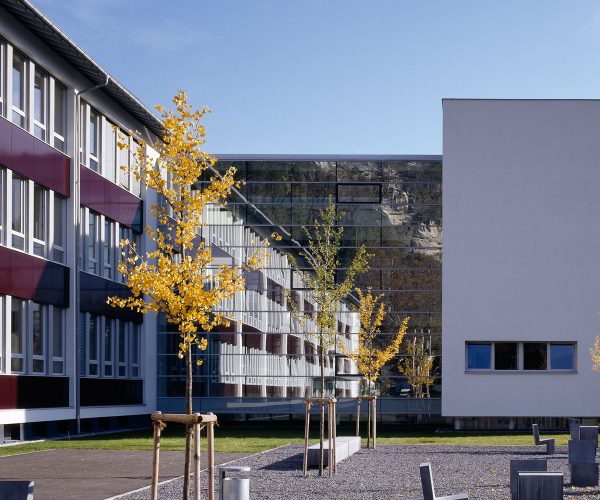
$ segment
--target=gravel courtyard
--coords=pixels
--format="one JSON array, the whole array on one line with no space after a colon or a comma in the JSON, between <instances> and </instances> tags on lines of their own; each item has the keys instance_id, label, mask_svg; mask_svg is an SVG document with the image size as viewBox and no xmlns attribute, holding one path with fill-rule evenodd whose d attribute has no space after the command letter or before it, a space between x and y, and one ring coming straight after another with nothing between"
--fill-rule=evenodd
<instances>
[{"instance_id":1,"label":"gravel courtyard","mask_svg":"<svg viewBox=\"0 0 600 500\"><path fill-rule=\"evenodd\" d=\"M376 450L364 449L338 465L338 472L332 479L319 477L314 469L308 478L301 477L302 459L302 445L290 445L239 460L238 464L251 466L251 499L336 499L340 500L395 499L422 499L418 465L423 462L431 462L437 495L446 495L467 492L470 498L486 500L509 498L509 459L545 458L538 447L496 447L414 445L382 445ZM558 447L556 454L548 458L548 470L564 472L565 476L565 499L600 499L600 487L590 488L571 488L566 449ZM158 495L162 499L181 499L181 479L162 485ZM122 498L133 500L148 498L148 489Z\"/></svg>"}]
</instances>

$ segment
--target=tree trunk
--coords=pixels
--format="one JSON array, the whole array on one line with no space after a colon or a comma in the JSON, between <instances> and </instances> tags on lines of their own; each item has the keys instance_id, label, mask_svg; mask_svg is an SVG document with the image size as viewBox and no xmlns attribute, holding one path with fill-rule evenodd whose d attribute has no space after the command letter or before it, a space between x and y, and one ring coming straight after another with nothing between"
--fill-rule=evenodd
<instances>
[{"instance_id":1,"label":"tree trunk","mask_svg":"<svg viewBox=\"0 0 600 500\"><path fill-rule=\"evenodd\" d=\"M190 473L191 463L191 446L192 442L193 426L188 425L186 428L185 451L184 473L183 496L183 500L188 500L189 494ZM192 406L192 356L191 351L192 345L188 341L187 345L186 356L186 388L185 392L186 408L186 414L190 415L193 413Z\"/></svg>"},{"instance_id":2,"label":"tree trunk","mask_svg":"<svg viewBox=\"0 0 600 500\"><path fill-rule=\"evenodd\" d=\"M324 470L324 437L325 417L324 404L321 404L320 407L320 450L319 473L320 476L323 476ZM321 391L321 398L325 398L325 386L324 357L325 356L323 338L321 333L319 341L320 361Z\"/></svg>"}]
</instances>

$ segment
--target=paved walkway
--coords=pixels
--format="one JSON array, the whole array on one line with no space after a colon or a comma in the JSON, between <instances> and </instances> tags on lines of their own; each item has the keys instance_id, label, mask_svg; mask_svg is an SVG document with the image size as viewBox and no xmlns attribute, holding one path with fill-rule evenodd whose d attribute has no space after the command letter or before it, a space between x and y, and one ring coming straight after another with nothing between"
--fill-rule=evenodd
<instances>
[{"instance_id":1,"label":"paved walkway","mask_svg":"<svg viewBox=\"0 0 600 500\"><path fill-rule=\"evenodd\" d=\"M135 490L151 484L152 452L146 451L82 450L78 449L58 449L53 450L0 457L0 479L27 480L35 480L34 495L35 500L100 500ZM160 480L162 481L183 475L183 452L160 451ZM247 456L246 453L215 453L216 465ZM201 456L203 469L206 465L206 454Z\"/></svg>"}]
</instances>

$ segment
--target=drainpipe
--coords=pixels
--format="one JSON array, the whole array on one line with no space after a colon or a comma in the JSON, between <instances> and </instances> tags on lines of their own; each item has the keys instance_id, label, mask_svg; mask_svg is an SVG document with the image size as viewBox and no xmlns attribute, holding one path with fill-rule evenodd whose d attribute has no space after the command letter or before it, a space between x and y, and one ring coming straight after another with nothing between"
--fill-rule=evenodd
<instances>
[{"instance_id":1,"label":"drainpipe","mask_svg":"<svg viewBox=\"0 0 600 500\"><path fill-rule=\"evenodd\" d=\"M81 113L80 108L82 95L99 89L107 86L109 82L110 78L108 74L104 74L104 82L77 92L75 106L75 130L74 181L75 185L74 196L74 200L76 227L75 272L75 298L74 305L76 316L75 326L76 338L75 383L76 385L75 404L76 414L76 433L81 434L81 425L80 382L81 378L80 371L81 350L80 325L80 271L79 267L81 240L81 228L82 222L81 218L80 175L80 167L81 161L80 150L82 143L82 134Z\"/></svg>"}]
</instances>

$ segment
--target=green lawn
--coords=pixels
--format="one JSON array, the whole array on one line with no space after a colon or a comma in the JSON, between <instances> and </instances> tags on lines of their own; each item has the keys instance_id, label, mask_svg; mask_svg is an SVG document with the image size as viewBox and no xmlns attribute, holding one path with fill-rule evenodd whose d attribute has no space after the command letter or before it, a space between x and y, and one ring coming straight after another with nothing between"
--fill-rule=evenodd
<instances>
[{"instance_id":1,"label":"green lawn","mask_svg":"<svg viewBox=\"0 0 600 500\"><path fill-rule=\"evenodd\" d=\"M287 444L303 442L303 423L272 422L268 424L262 423L242 423L225 422L215 429L216 451L255 453ZM415 444L501 446L533 445L532 433L486 433L482 434L450 432L438 433L431 431L408 432L389 428L379 429L378 444ZM80 449L129 450L152 450L152 430L148 430L99 435L91 437L54 440L15 446L0 447L0 456L62 448ZM182 428L171 424L163 433L161 440L161 450L179 451L184 449L184 440ZM568 434L543 434L542 438L555 437L557 446L566 446L569 438ZM338 435L353 435L355 429L351 426L338 426ZM312 435L316 437L316 422Z\"/></svg>"}]
</instances>

